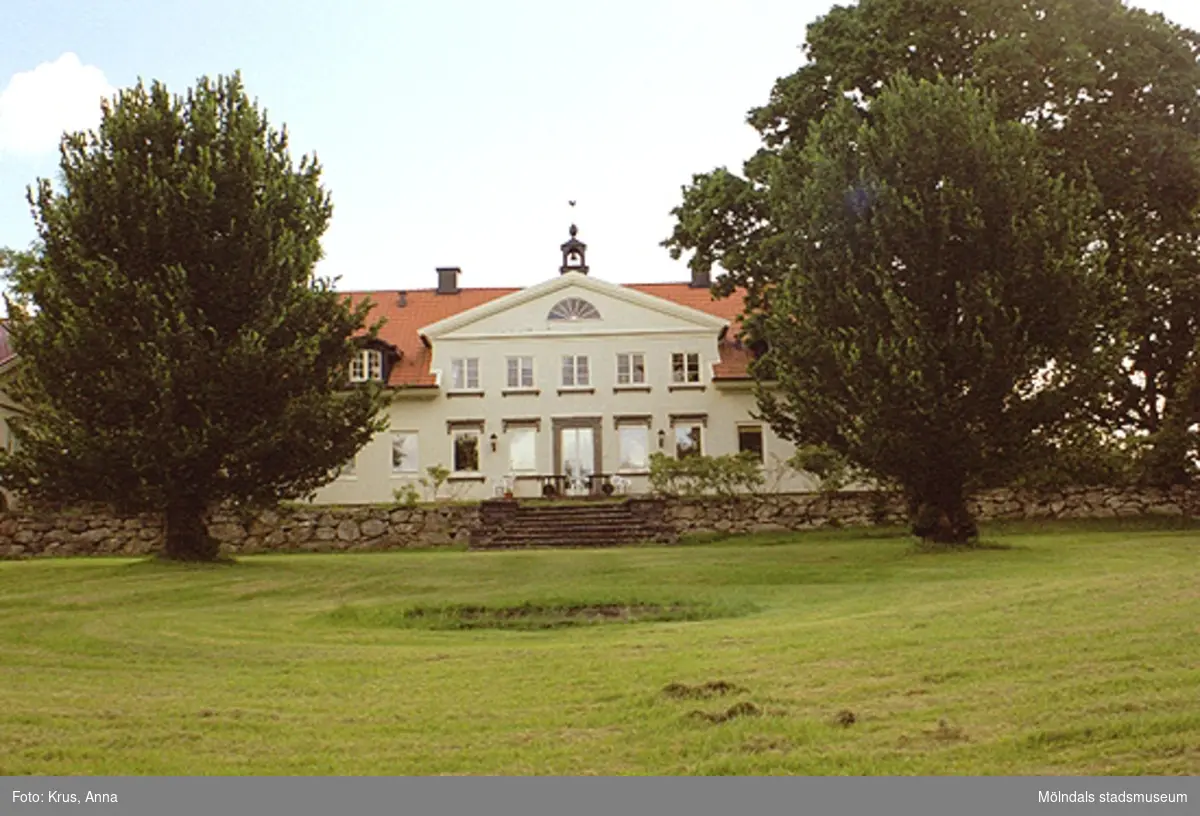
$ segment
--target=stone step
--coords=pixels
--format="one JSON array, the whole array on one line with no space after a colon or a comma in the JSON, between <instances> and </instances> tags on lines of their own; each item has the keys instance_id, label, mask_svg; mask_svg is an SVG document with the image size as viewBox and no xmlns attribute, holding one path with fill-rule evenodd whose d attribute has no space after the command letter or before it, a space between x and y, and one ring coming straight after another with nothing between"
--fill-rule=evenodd
<instances>
[{"instance_id":1,"label":"stone step","mask_svg":"<svg viewBox=\"0 0 1200 816\"><path fill-rule=\"evenodd\" d=\"M633 536L640 536L653 533L653 529L625 527L612 529L584 529L574 530L552 529L518 529L506 528L496 533L493 537L559 538L582 537L627 538Z\"/></svg>"},{"instance_id":2,"label":"stone step","mask_svg":"<svg viewBox=\"0 0 1200 816\"><path fill-rule=\"evenodd\" d=\"M601 511L587 510L569 514L563 513L546 513L522 511L515 515L510 517L511 520L520 519L526 519L550 522L581 522L589 520L613 519L632 520L636 518L633 514L626 510L608 511Z\"/></svg>"},{"instance_id":3,"label":"stone step","mask_svg":"<svg viewBox=\"0 0 1200 816\"><path fill-rule=\"evenodd\" d=\"M631 521L615 520L598 521L587 523L550 523L539 521L532 521L516 520L504 525L502 529L507 530L550 530L561 531L565 529L577 530L590 529L624 529L641 526Z\"/></svg>"},{"instance_id":4,"label":"stone step","mask_svg":"<svg viewBox=\"0 0 1200 816\"><path fill-rule=\"evenodd\" d=\"M610 547L650 542L672 538L661 524L633 512L629 504L624 502L581 503L544 506L530 505L502 508L490 520L484 516L485 528L472 537L472 548L479 549Z\"/></svg>"},{"instance_id":5,"label":"stone step","mask_svg":"<svg viewBox=\"0 0 1200 816\"><path fill-rule=\"evenodd\" d=\"M566 515L585 512L631 512L631 506L625 503L610 503L606 504L583 504L568 506L542 506L518 505L515 509L518 513L551 515L560 514Z\"/></svg>"},{"instance_id":6,"label":"stone step","mask_svg":"<svg viewBox=\"0 0 1200 816\"><path fill-rule=\"evenodd\" d=\"M627 515L633 512L625 505L588 505L577 507L548 507L544 508L530 507L522 507L517 510L517 515L527 515L545 517L573 517L579 515L604 514L620 514Z\"/></svg>"},{"instance_id":7,"label":"stone step","mask_svg":"<svg viewBox=\"0 0 1200 816\"><path fill-rule=\"evenodd\" d=\"M526 540L522 539L505 539L497 538L485 544L478 544L472 545L472 549L514 549L537 548L595 548L627 546L632 544L653 543L653 539L647 537L624 540L590 539L581 539L577 538L565 539Z\"/></svg>"},{"instance_id":8,"label":"stone step","mask_svg":"<svg viewBox=\"0 0 1200 816\"><path fill-rule=\"evenodd\" d=\"M505 522L503 526L507 528L518 527L540 527L561 529L566 528L583 528L595 526L628 526L641 524L640 520L615 518L579 519L569 519L557 520L516 518Z\"/></svg>"},{"instance_id":9,"label":"stone step","mask_svg":"<svg viewBox=\"0 0 1200 816\"><path fill-rule=\"evenodd\" d=\"M628 517L605 516L605 517L546 519L523 517L515 517L504 522L505 525L527 525L564 527L562 526L583 527L594 525L609 525L613 524L626 525L641 523L641 520Z\"/></svg>"},{"instance_id":10,"label":"stone step","mask_svg":"<svg viewBox=\"0 0 1200 816\"><path fill-rule=\"evenodd\" d=\"M535 527L507 526L492 533L496 536L514 535L550 537L591 536L618 536L641 535L647 532L653 532L655 528L649 526L633 525L620 525L622 526L562 527Z\"/></svg>"}]
</instances>

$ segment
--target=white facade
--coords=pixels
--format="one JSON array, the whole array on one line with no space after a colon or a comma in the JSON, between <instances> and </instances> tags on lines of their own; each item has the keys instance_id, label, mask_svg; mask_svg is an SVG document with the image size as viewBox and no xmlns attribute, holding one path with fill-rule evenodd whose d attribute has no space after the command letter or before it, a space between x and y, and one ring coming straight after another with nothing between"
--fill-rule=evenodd
<instances>
[{"instance_id":1,"label":"white facade","mask_svg":"<svg viewBox=\"0 0 1200 816\"><path fill-rule=\"evenodd\" d=\"M747 379L713 378L728 320L644 292L598 280L579 272L567 272L545 283L509 294L419 329L432 351L430 367L437 387L400 390L390 409L390 428L362 449L351 466L314 496L315 504L389 503L407 485L413 485L425 500L433 496L420 482L430 466L441 465L452 472L439 496L461 499L488 498L510 490L517 496L540 496L549 476L559 476L559 489L601 484L617 476L618 490L646 491L649 454L658 452L673 456L698 446L702 454L721 455L761 447L768 486L780 490L811 490L811 479L782 467L794 449L752 416L756 404ZM550 317L557 306L564 319Z\"/></svg>"}]
</instances>

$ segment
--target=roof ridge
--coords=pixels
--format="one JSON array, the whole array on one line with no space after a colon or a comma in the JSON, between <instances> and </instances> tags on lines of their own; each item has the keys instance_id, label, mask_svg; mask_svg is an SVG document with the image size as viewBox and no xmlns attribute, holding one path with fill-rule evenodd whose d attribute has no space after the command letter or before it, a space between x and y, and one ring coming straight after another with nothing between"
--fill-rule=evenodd
<instances>
[{"instance_id":1,"label":"roof ridge","mask_svg":"<svg viewBox=\"0 0 1200 816\"><path fill-rule=\"evenodd\" d=\"M392 288L335 290L342 294L368 294L376 292L385 292L389 293L403 291L408 293L437 292L436 287L407 288L399 287ZM613 285L623 287L658 287L663 286L696 288L689 281L683 280L681 281L666 281L628 282L624 283L607 281ZM531 287L528 286L510 286L487 286L473 287L467 286L459 287L458 292L505 291L520 291Z\"/></svg>"}]
</instances>

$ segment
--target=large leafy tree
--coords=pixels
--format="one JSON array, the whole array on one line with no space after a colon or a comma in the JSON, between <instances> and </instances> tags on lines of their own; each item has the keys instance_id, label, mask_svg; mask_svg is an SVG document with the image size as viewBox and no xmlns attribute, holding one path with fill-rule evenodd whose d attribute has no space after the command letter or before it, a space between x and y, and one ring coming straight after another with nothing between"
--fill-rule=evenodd
<instances>
[{"instance_id":1,"label":"large leafy tree","mask_svg":"<svg viewBox=\"0 0 1200 816\"><path fill-rule=\"evenodd\" d=\"M1000 117L1031 124L1046 150L1049 168L1077 181L1092 180L1098 191L1095 208L1111 269L1122 283L1106 323L1125 353L1110 375L1108 409L1092 418L1148 438L1144 476L1157 483L1179 483L1195 476L1187 457L1196 453L1200 408L1187 396L1200 338L1200 117L1200 34L1114 0L863 0L855 6L836 7L808 27L805 65L777 82L767 104L750 112L749 121L763 137L763 147L737 174L723 167L695 177L675 211L677 224L666 244L676 257L690 251L693 268L723 267L728 274L718 279L718 294L746 287L749 331L784 268L773 253L780 226L772 221L768 201L774 165L790 143L806 140L809 125L849 97L863 113L896 71L931 80L939 76L969 79L994 95Z\"/></svg>"},{"instance_id":2,"label":"large leafy tree","mask_svg":"<svg viewBox=\"0 0 1200 816\"><path fill-rule=\"evenodd\" d=\"M1049 172L1035 133L1023 124L997 119L995 102L971 86L945 80L934 83L900 76L875 96L865 117L848 100L831 107L803 141L791 140L773 165L764 206L777 235L771 250L782 271L757 329L769 348L754 368L768 368L775 385L758 389L763 414L777 431L801 446L830 450L860 470L900 487L907 495L916 533L940 543L965 543L977 534L966 501L973 490L1010 480L1094 393L1092 374L1098 346L1097 318L1103 283L1103 254L1095 237L1093 193Z\"/></svg>"},{"instance_id":3,"label":"large leafy tree","mask_svg":"<svg viewBox=\"0 0 1200 816\"><path fill-rule=\"evenodd\" d=\"M286 131L275 131L236 75L201 81L182 98L158 84L135 86L105 103L98 131L65 135L61 147L61 185L42 179L29 192L40 240L32 253L9 253L10 326L20 364L7 391L25 412L13 422L18 450L0 460L4 484L36 498L57 502L83 500L107 503L122 511L160 511L165 516L165 557L183 560L214 560L219 550L206 529L206 513L222 500L251 505L304 494L321 485L377 431L386 396L380 387L347 388L346 367L360 338L378 329L365 326L369 303L354 308L314 271L332 208L315 158L291 159Z\"/></svg>"}]
</instances>

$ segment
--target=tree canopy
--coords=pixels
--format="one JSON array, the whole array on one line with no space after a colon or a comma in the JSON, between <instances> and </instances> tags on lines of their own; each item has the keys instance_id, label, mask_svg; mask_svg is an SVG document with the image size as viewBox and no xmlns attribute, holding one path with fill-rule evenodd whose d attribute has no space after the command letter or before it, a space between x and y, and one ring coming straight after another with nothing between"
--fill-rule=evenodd
<instances>
[{"instance_id":1,"label":"tree canopy","mask_svg":"<svg viewBox=\"0 0 1200 816\"><path fill-rule=\"evenodd\" d=\"M104 104L101 124L95 132L67 134L62 141L59 185L41 179L29 192L40 242L31 253L9 254L9 324L20 364L7 391L24 412L12 421L17 450L0 458L4 486L47 501L98 501L128 511L162 511L166 517L166 557L197 560L217 558L217 547L205 529L206 512L222 500L251 505L306 494L324 483L378 430L386 396L380 385L349 389L346 368L359 342L378 329L366 326L369 302L354 308L314 271L332 210L315 156L292 161L286 130L275 130L236 75L199 81L184 97L173 96L161 83L139 84Z\"/></svg>"},{"instance_id":2,"label":"tree canopy","mask_svg":"<svg viewBox=\"0 0 1200 816\"><path fill-rule=\"evenodd\" d=\"M771 252L783 267L756 327L770 350L754 364L775 382L758 390L763 413L776 430L802 447L828 448L855 468L905 490L917 533L940 542L964 542L976 534L965 500L972 490L1009 480L1093 393L1104 260L1096 235L1093 189L1049 172L1044 151L1030 127L998 118L996 102L968 84L942 80L933 83L902 76L890 80L863 113L845 99L813 124L805 141L791 140L778 154L763 201L776 234Z\"/></svg>"},{"instance_id":3,"label":"tree canopy","mask_svg":"<svg viewBox=\"0 0 1200 816\"><path fill-rule=\"evenodd\" d=\"M863 114L897 71L918 78L968 79L993 95L999 117L1031 125L1045 150L1048 169L1097 188L1094 211L1118 287L1104 319L1112 342L1121 344L1123 363L1110 372L1107 409L1092 419L1127 433L1150 435L1143 475L1153 483L1177 483L1195 477L1187 456L1196 456L1200 410L1189 395L1200 353L1200 67L1200 34L1114 0L863 0L855 6L836 7L808 27L805 65L777 81L767 104L750 112L749 121L762 135L763 145L738 174L723 167L694 177L675 212L677 224L665 244L676 258L689 251L692 268L707 270L718 264L728 273L717 279L718 294L746 288L749 331L785 267L774 251L779 233L769 202L776 165L789 144L806 141L809 126L849 98Z\"/></svg>"}]
</instances>

